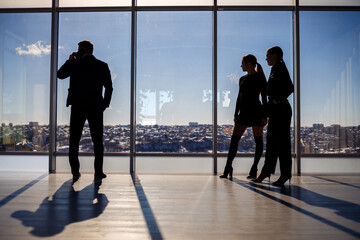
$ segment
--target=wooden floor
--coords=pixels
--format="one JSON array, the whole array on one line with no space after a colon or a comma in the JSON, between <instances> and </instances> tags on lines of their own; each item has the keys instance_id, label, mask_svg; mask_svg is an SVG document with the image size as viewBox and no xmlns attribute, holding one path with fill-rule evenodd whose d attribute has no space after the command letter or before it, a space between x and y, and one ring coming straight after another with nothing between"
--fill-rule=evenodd
<instances>
[{"instance_id":1,"label":"wooden floor","mask_svg":"<svg viewBox=\"0 0 360 240\"><path fill-rule=\"evenodd\" d=\"M293 177L291 184L282 189L269 185L266 179L263 184L254 184L245 179L245 175L236 175L233 181L226 180L210 175L139 175L134 177L123 174L110 174L101 182L93 182L93 174L83 174L79 181L72 185L71 174L59 173L55 174L22 172L1 172L0 179L0 239L7 239L84 239L236 239L327 239L360 239L360 175L317 175Z\"/></svg>"}]
</instances>

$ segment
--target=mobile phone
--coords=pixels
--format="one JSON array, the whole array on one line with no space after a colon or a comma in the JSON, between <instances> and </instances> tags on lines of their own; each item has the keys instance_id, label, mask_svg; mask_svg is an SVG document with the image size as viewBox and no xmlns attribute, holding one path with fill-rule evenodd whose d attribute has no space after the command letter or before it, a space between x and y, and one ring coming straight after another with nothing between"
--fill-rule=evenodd
<instances>
[{"instance_id":1,"label":"mobile phone","mask_svg":"<svg viewBox=\"0 0 360 240\"><path fill-rule=\"evenodd\" d=\"M83 56L85 54L85 50L84 49L80 49L77 53L76 51L75 58L79 58Z\"/></svg>"}]
</instances>

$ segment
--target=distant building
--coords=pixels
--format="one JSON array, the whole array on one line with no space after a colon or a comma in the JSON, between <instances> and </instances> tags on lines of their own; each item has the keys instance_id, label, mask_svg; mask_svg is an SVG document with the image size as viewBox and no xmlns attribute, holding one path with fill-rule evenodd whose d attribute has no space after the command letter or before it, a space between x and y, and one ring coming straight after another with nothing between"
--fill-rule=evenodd
<instances>
[{"instance_id":1,"label":"distant building","mask_svg":"<svg viewBox=\"0 0 360 240\"><path fill-rule=\"evenodd\" d=\"M189 122L189 126L192 127L198 127L199 126L198 122Z\"/></svg>"},{"instance_id":2,"label":"distant building","mask_svg":"<svg viewBox=\"0 0 360 240\"><path fill-rule=\"evenodd\" d=\"M39 123L37 122L29 122L30 129L31 128L40 126L39 125Z\"/></svg>"},{"instance_id":3,"label":"distant building","mask_svg":"<svg viewBox=\"0 0 360 240\"><path fill-rule=\"evenodd\" d=\"M211 124L200 124L197 122L189 122L189 125L154 125L150 126L138 125L136 132L136 150L140 152L205 152L212 151L212 141L213 133ZM301 127L301 152L306 154L317 153L360 153L360 126L342 126L338 124L334 124L329 126L319 123L315 123L308 127ZM48 151L49 147L49 125L41 125L37 122L30 122L26 125L0 124L0 151ZM108 125L104 127L104 147L106 152L121 152L130 150L130 125L118 125L114 126ZM69 140L69 125L61 125L57 127L57 145L58 151L64 152L68 152ZM231 135L223 133L225 128L230 128L230 125L219 125L218 130L220 134L217 137L218 141L217 152L227 152L231 139ZM255 145L251 131L243 135L241 147L239 146L239 152L255 152ZM89 128L87 123L84 129L81 141L81 151L85 152L89 152L93 151L93 147ZM266 140L267 129L265 126L264 131L264 139Z\"/></svg>"},{"instance_id":4,"label":"distant building","mask_svg":"<svg viewBox=\"0 0 360 240\"><path fill-rule=\"evenodd\" d=\"M317 123L313 124L313 128L316 129L323 129L324 128L324 124L320 124Z\"/></svg>"}]
</instances>

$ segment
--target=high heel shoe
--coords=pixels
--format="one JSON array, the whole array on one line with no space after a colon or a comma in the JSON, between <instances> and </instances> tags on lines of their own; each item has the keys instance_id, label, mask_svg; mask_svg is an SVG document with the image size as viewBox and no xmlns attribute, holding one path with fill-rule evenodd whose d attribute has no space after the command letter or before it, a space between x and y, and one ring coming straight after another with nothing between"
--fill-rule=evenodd
<instances>
[{"instance_id":1,"label":"high heel shoe","mask_svg":"<svg viewBox=\"0 0 360 240\"><path fill-rule=\"evenodd\" d=\"M250 174L245 178L250 179L256 179L257 177L257 173L253 174Z\"/></svg>"},{"instance_id":2,"label":"high heel shoe","mask_svg":"<svg viewBox=\"0 0 360 240\"><path fill-rule=\"evenodd\" d=\"M250 171L248 177L247 175L247 179L256 179L257 177L257 169L255 170L253 170L253 167Z\"/></svg>"},{"instance_id":3,"label":"high heel shoe","mask_svg":"<svg viewBox=\"0 0 360 240\"><path fill-rule=\"evenodd\" d=\"M291 184L291 176L287 177L288 176L280 176L279 179L272 184L274 186L283 187L287 180L288 181L289 179L289 184Z\"/></svg>"},{"instance_id":4,"label":"high heel shoe","mask_svg":"<svg viewBox=\"0 0 360 240\"><path fill-rule=\"evenodd\" d=\"M259 176L255 179L252 180L253 182L260 183L266 178L268 177L269 179L269 183L270 181L270 175L272 174L268 173L261 172Z\"/></svg>"},{"instance_id":5,"label":"high heel shoe","mask_svg":"<svg viewBox=\"0 0 360 240\"><path fill-rule=\"evenodd\" d=\"M221 178L227 178L228 174L229 175L229 179L232 179L233 174L233 170L232 166L225 166L224 172L223 175L218 176Z\"/></svg>"}]
</instances>

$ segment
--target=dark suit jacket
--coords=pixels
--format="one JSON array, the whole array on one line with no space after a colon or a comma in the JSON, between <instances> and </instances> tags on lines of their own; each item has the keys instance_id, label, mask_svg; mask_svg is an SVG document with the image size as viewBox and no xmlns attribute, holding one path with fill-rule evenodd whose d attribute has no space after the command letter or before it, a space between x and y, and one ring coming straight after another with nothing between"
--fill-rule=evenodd
<instances>
[{"instance_id":1,"label":"dark suit jacket","mask_svg":"<svg viewBox=\"0 0 360 240\"><path fill-rule=\"evenodd\" d=\"M110 71L107 64L97 59L92 55L87 55L82 58L74 60L67 60L57 73L58 78L64 79L70 76L70 84L67 101L67 106L71 105L76 107L90 109L104 109L109 106L113 89ZM105 93L103 98L103 86L105 89Z\"/></svg>"},{"instance_id":2,"label":"dark suit jacket","mask_svg":"<svg viewBox=\"0 0 360 240\"><path fill-rule=\"evenodd\" d=\"M288 100L287 99L294 90L294 87L292 82L288 71L286 66L284 62L279 62L272 67L268 82L268 94L270 102L271 102L273 98L274 100L279 102L284 101Z\"/></svg>"}]
</instances>

